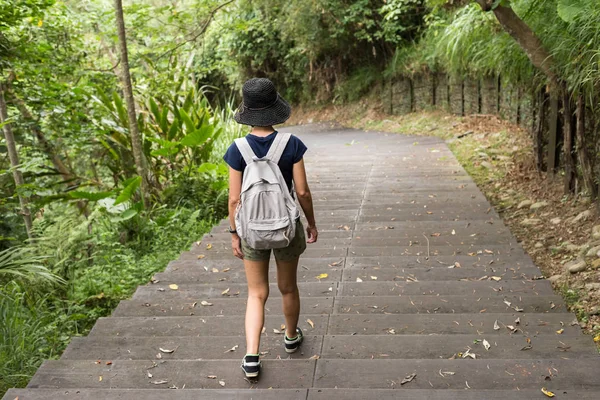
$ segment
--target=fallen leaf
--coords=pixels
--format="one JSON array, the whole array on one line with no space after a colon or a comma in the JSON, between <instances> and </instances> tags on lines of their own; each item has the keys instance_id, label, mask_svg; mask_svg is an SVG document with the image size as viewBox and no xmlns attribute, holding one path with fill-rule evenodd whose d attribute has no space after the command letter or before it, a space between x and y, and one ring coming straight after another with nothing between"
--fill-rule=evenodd
<instances>
[{"instance_id":1,"label":"fallen leaf","mask_svg":"<svg viewBox=\"0 0 600 400\"><path fill-rule=\"evenodd\" d=\"M203 306L212 306L213 304L214 303L210 303L206 301L201 301L200 305L201 304Z\"/></svg>"},{"instance_id":2,"label":"fallen leaf","mask_svg":"<svg viewBox=\"0 0 600 400\"><path fill-rule=\"evenodd\" d=\"M221 294L225 296L228 295L229 295L230 288L228 288L221 293Z\"/></svg>"},{"instance_id":3,"label":"fallen leaf","mask_svg":"<svg viewBox=\"0 0 600 400\"><path fill-rule=\"evenodd\" d=\"M441 233L432 233L430 236L434 237L438 237L441 236Z\"/></svg>"},{"instance_id":4,"label":"fallen leaf","mask_svg":"<svg viewBox=\"0 0 600 400\"><path fill-rule=\"evenodd\" d=\"M263 326L262 331L261 329L261 333L263 333L263 335L266 331L266 327Z\"/></svg>"},{"instance_id":5,"label":"fallen leaf","mask_svg":"<svg viewBox=\"0 0 600 400\"><path fill-rule=\"evenodd\" d=\"M343 262L343 260L339 260L339 261L329 264L329 267L333 267L341 265Z\"/></svg>"},{"instance_id":6,"label":"fallen leaf","mask_svg":"<svg viewBox=\"0 0 600 400\"><path fill-rule=\"evenodd\" d=\"M593 340L595 343L600 343L600 334L596 336L595 336Z\"/></svg>"},{"instance_id":7,"label":"fallen leaf","mask_svg":"<svg viewBox=\"0 0 600 400\"><path fill-rule=\"evenodd\" d=\"M201 254L197 256L198 259L202 259L206 257L204 254Z\"/></svg>"},{"instance_id":8,"label":"fallen leaf","mask_svg":"<svg viewBox=\"0 0 600 400\"><path fill-rule=\"evenodd\" d=\"M224 273L230 271L230 268L226 268L221 271Z\"/></svg>"},{"instance_id":9,"label":"fallen leaf","mask_svg":"<svg viewBox=\"0 0 600 400\"><path fill-rule=\"evenodd\" d=\"M482 343L484 347L486 350L487 351L489 350L491 346L488 341L484 339Z\"/></svg>"},{"instance_id":10,"label":"fallen leaf","mask_svg":"<svg viewBox=\"0 0 600 400\"><path fill-rule=\"evenodd\" d=\"M377 276L370 276L371 280L377 280Z\"/></svg>"},{"instance_id":11,"label":"fallen leaf","mask_svg":"<svg viewBox=\"0 0 600 400\"><path fill-rule=\"evenodd\" d=\"M546 395L548 397L555 397L555 394L553 392L546 390L548 389L542 388L541 389L542 393Z\"/></svg>"},{"instance_id":12,"label":"fallen leaf","mask_svg":"<svg viewBox=\"0 0 600 400\"><path fill-rule=\"evenodd\" d=\"M561 328L561 329L556 331L557 334L562 334L564 331L565 330Z\"/></svg>"},{"instance_id":13,"label":"fallen leaf","mask_svg":"<svg viewBox=\"0 0 600 400\"><path fill-rule=\"evenodd\" d=\"M410 382L415 378L417 374L415 373L412 374L407 376L402 380L400 384L403 385Z\"/></svg>"},{"instance_id":14,"label":"fallen leaf","mask_svg":"<svg viewBox=\"0 0 600 400\"><path fill-rule=\"evenodd\" d=\"M511 307L512 303L508 301L504 300L504 303L509 307Z\"/></svg>"},{"instance_id":15,"label":"fallen leaf","mask_svg":"<svg viewBox=\"0 0 600 400\"><path fill-rule=\"evenodd\" d=\"M207 244L206 248L207 250L211 250L213 246L211 245L213 244Z\"/></svg>"},{"instance_id":16,"label":"fallen leaf","mask_svg":"<svg viewBox=\"0 0 600 400\"><path fill-rule=\"evenodd\" d=\"M311 327L312 328L314 329L315 324L314 323L311 319L307 319L307 322Z\"/></svg>"},{"instance_id":17,"label":"fallen leaf","mask_svg":"<svg viewBox=\"0 0 600 400\"><path fill-rule=\"evenodd\" d=\"M151 371L147 370L147 376L148 378L152 378L154 376L149 372Z\"/></svg>"},{"instance_id":18,"label":"fallen leaf","mask_svg":"<svg viewBox=\"0 0 600 400\"><path fill-rule=\"evenodd\" d=\"M157 353L155 357L158 359L162 359L162 354L161 353Z\"/></svg>"},{"instance_id":19,"label":"fallen leaf","mask_svg":"<svg viewBox=\"0 0 600 400\"><path fill-rule=\"evenodd\" d=\"M523 351L526 351L532 349L532 346L531 345L527 345L525 346L519 350Z\"/></svg>"},{"instance_id":20,"label":"fallen leaf","mask_svg":"<svg viewBox=\"0 0 600 400\"><path fill-rule=\"evenodd\" d=\"M493 276L489 278L493 280L496 281L500 281L502 278L498 276Z\"/></svg>"},{"instance_id":21,"label":"fallen leaf","mask_svg":"<svg viewBox=\"0 0 600 400\"><path fill-rule=\"evenodd\" d=\"M215 379L218 377L215 375L208 375L207 378L210 379Z\"/></svg>"},{"instance_id":22,"label":"fallen leaf","mask_svg":"<svg viewBox=\"0 0 600 400\"><path fill-rule=\"evenodd\" d=\"M212 272L214 273L218 273L220 271L216 268L212 268Z\"/></svg>"},{"instance_id":23,"label":"fallen leaf","mask_svg":"<svg viewBox=\"0 0 600 400\"><path fill-rule=\"evenodd\" d=\"M100 376L99 377L98 381L101 382L102 382L103 378L104 377Z\"/></svg>"},{"instance_id":24,"label":"fallen leaf","mask_svg":"<svg viewBox=\"0 0 600 400\"><path fill-rule=\"evenodd\" d=\"M224 387L225 386L225 382L222 380L219 381L220 386Z\"/></svg>"},{"instance_id":25,"label":"fallen leaf","mask_svg":"<svg viewBox=\"0 0 600 400\"><path fill-rule=\"evenodd\" d=\"M171 349L167 349L159 348L160 351L164 353L171 353L175 352L176 349L170 350Z\"/></svg>"},{"instance_id":26,"label":"fallen leaf","mask_svg":"<svg viewBox=\"0 0 600 400\"><path fill-rule=\"evenodd\" d=\"M494 324L494 325L493 329L496 330L500 330L500 327L498 323L498 320L496 320Z\"/></svg>"},{"instance_id":27,"label":"fallen leaf","mask_svg":"<svg viewBox=\"0 0 600 400\"><path fill-rule=\"evenodd\" d=\"M173 290L178 290L179 288L177 284L172 284L168 286L170 287L169 288Z\"/></svg>"},{"instance_id":28,"label":"fallen leaf","mask_svg":"<svg viewBox=\"0 0 600 400\"><path fill-rule=\"evenodd\" d=\"M456 235L456 231L454 230L452 230L451 234L454 235Z\"/></svg>"},{"instance_id":29,"label":"fallen leaf","mask_svg":"<svg viewBox=\"0 0 600 400\"><path fill-rule=\"evenodd\" d=\"M112 361L108 361L107 360L106 365L112 365Z\"/></svg>"},{"instance_id":30,"label":"fallen leaf","mask_svg":"<svg viewBox=\"0 0 600 400\"><path fill-rule=\"evenodd\" d=\"M312 359L316 360L320 359L320 356L318 355L314 355L312 356L308 359Z\"/></svg>"},{"instance_id":31,"label":"fallen leaf","mask_svg":"<svg viewBox=\"0 0 600 400\"><path fill-rule=\"evenodd\" d=\"M239 346L240 345L235 345L235 346L230 349L229 348L226 352L225 350L225 353L231 352L234 352Z\"/></svg>"},{"instance_id":32,"label":"fallen leaf","mask_svg":"<svg viewBox=\"0 0 600 400\"><path fill-rule=\"evenodd\" d=\"M283 332L279 330L274 328L273 331L275 334L282 334Z\"/></svg>"},{"instance_id":33,"label":"fallen leaf","mask_svg":"<svg viewBox=\"0 0 600 400\"><path fill-rule=\"evenodd\" d=\"M328 277L328 274L327 273L323 273L321 274L317 276L316 275L316 279L324 279Z\"/></svg>"},{"instance_id":34,"label":"fallen leaf","mask_svg":"<svg viewBox=\"0 0 600 400\"><path fill-rule=\"evenodd\" d=\"M363 282L361 278L357 277L356 280L356 282Z\"/></svg>"},{"instance_id":35,"label":"fallen leaf","mask_svg":"<svg viewBox=\"0 0 600 400\"><path fill-rule=\"evenodd\" d=\"M520 317L519 317L515 320L515 324L518 325L520 324Z\"/></svg>"},{"instance_id":36,"label":"fallen leaf","mask_svg":"<svg viewBox=\"0 0 600 400\"><path fill-rule=\"evenodd\" d=\"M157 385L169 383L168 382L167 380L156 380L158 381L153 381L150 383Z\"/></svg>"}]
</instances>

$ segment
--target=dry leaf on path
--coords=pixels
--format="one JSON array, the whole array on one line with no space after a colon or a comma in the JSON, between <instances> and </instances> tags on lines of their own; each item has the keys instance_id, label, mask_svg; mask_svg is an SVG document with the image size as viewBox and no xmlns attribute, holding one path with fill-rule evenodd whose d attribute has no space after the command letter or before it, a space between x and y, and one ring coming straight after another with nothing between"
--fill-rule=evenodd
<instances>
[{"instance_id":1,"label":"dry leaf on path","mask_svg":"<svg viewBox=\"0 0 600 400\"><path fill-rule=\"evenodd\" d=\"M171 353L175 352L177 348L173 349L172 350L168 349L159 348L160 351L164 353Z\"/></svg>"},{"instance_id":2,"label":"dry leaf on path","mask_svg":"<svg viewBox=\"0 0 600 400\"><path fill-rule=\"evenodd\" d=\"M486 350L486 351L490 349L491 346L488 341L484 339L482 343L484 347Z\"/></svg>"},{"instance_id":3,"label":"dry leaf on path","mask_svg":"<svg viewBox=\"0 0 600 400\"><path fill-rule=\"evenodd\" d=\"M561 329L556 331L557 334L562 334L564 331L565 330L561 328Z\"/></svg>"},{"instance_id":4,"label":"dry leaf on path","mask_svg":"<svg viewBox=\"0 0 600 400\"><path fill-rule=\"evenodd\" d=\"M224 387L225 386L225 382L222 380L219 381L220 386Z\"/></svg>"},{"instance_id":5,"label":"dry leaf on path","mask_svg":"<svg viewBox=\"0 0 600 400\"><path fill-rule=\"evenodd\" d=\"M218 377L215 375L208 375L207 378L210 379L215 379Z\"/></svg>"},{"instance_id":6,"label":"dry leaf on path","mask_svg":"<svg viewBox=\"0 0 600 400\"><path fill-rule=\"evenodd\" d=\"M544 388L541 388L542 393L548 397L555 397L555 394L552 392Z\"/></svg>"},{"instance_id":7,"label":"dry leaf on path","mask_svg":"<svg viewBox=\"0 0 600 400\"><path fill-rule=\"evenodd\" d=\"M502 278L503 277L495 276L491 276L490 279L496 281L500 281Z\"/></svg>"},{"instance_id":8,"label":"dry leaf on path","mask_svg":"<svg viewBox=\"0 0 600 400\"><path fill-rule=\"evenodd\" d=\"M327 266L332 267L333 267L341 265L343 262L343 260L339 260L339 261L332 263Z\"/></svg>"},{"instance_id":9,"label":"dry leaf on path","mask_svg":"<svg viewBox=\"0 0 600 400\"><path fill-rule=\"evenodd\" d=\"M316 279L324 279L328 277L328 274L327 273L323 273L321 274L317 276L316 275Z\"/></svg>"},{"instance_id":10,"label":"dry leaf on path","mask_svg":"<svg viewBox=\"0 0 600 400\"><path fill-rule=\"evenodd\" d=\"M212 268L212 272L214 273L218 273L220 271L216 268Z\"/></svg>"},{"instance_id":11,"label":"dry leaf on path","mask_svg":"<svg viewBox=\"0 0 600 400\"><path fill-rule=\"evenodd\" d=\"M418 375L415 373L412 374L407 376L402 380L400 384L403 385L410 382L414 380L414 378Z\"/></svg>"},{"instance_id":12,"label":"dry leaf on path","mask_svg":"<svg viewBox=\"0 0 600 400\"><path fill-rule=\"evenodd\" d=\"M370 276L371 280L377 280L378 279L377 276Z\"/></svg>"},{"instance_id":13,"label":"dry leaf on path","mask_svg":"<svg viewBox=\"0 0 600 400\"><path fill-rule=\"evenodd\" d=\"M230 271L230 268L226 268L221 271L224 273Z\"/></svg>"},{"instance_id":14,"label":"dry leaf on path","mask_svg":"<svg viewBox=\"0 0 600 400\"><path fill-rule=\"evenodd\" d=\"M202 259L206 257L204 254L201 254L197 256L198 259Z\"/></svg>"},{"instance_id":15,"label":"dry leaf on path","mask_svg":"<svg viewBox=\"0 0 600 400\"><path fill-rule=\"evenodd\" d=\"M157 385L165 384L169 382L166 380L156 380L158 381L153 381L150 383Z\"/></svg>"},{"instance_id":16,"label":"dry leaf on path","mask_svg":"<svg viewBox=\"0 0 600 400\"><path fill-rule=\"evenodd\" d=\"M101 382L102 382L103 378L104 377L100 376L99 377L98 381Z\"/></svg>"},{"instance_id":17,"label":"dry leaf on path","mask_svg":"<svg viewBox=\"0 0 600 400\"><path fill-rule=\"evenodd\" d=\"M229 348L226 352L225 350L225 353L234 352L239 346L240 345L235 345L235 346L230 349Z\"/></svg>"},{"instance_id":18,"label":"dry leaf on path","mask_svg":"<svg viewBox=\"0 0 600 400\"><path fill-rule=\"evenodd\" d=\"M221 293L221 294L225 296L228 295L229 295L230 288L228 288Z\"/></svg>"},{"instance_id":19,"label":"dry leaf on path","mask_svg":"<svg viewBox=\"0 0 600 400\"><path fill-rule=\"evenodd\" d=\"M169 288L173 290L178 290L179 288L177 284L172 284L168 286L170 287Z\"/></svg>"},{"instance_id":20,"label":"dry leaf on path","mask_svg":"<svg viewBox=\"0 0 600 400\"><path fill-rule=\"evenodd\" d=\"M274 328L273 331L275 334L282 334L283 332L279 330Z\"/></svg>"},{"instance_id":21,"label":"dry leaf on path","mask_svg":"<svg viewBox=\"0 0 600 400\"><path fill-rule=\"evenodd\" d=\"M311 319L307 319L307 324L308 322L312 329L313 327L313 330L315 325L314 323Z\"/></svg>"},{"instance_id":22,"label":"dry leaf on path","mask_svg":"<svg viewBox=\"0 0 600 400\"><path fill-rule=\"evenodd\" d=\"M207 250L211 250L213 246L211 245L213 244L207 244L206 248Z\"/></svg>"},{"instance_id":23,"label":"dry leaf on path","mask_svg":"<svg viewBox=\"0 0 600 400\"><path fill-rule=\"evenodd\" d=\"M308 359L312 359L316 360L320 359L320 356L318 355L314 355L312 356Z\"/></svg>"},{"instance_id":24,"label":"dry leaf on path","mask_svg":"<svg viewBox=\"0 0 600 400\"><path fill-rule=\"evenodd\" d=\"M500 327L498 323L498 321L497 319L494 323L494 325L493 329L496 330L500 330Z\"/></svg>"},{"instance_id":25,"label":"dry leaf on path","mask_svg":"<svg viewBox=\"0 0 600 400\"><path fill-rule=\"evenodd\" d=\"M361 278L357 277L356 280L356 282L363 282Z\"/></svg>"},{"instance_id":26,"label":"dry leaf on path","mask_svg":"<svg viewBox=\"0 0 600 400\"><path fill-rule=\"evenodd\" d=\"M206 301L201 301L200 305L201 304L203 306L212 306L213 304L214 303L210 303Z\"/></svg>"}]
</instances>

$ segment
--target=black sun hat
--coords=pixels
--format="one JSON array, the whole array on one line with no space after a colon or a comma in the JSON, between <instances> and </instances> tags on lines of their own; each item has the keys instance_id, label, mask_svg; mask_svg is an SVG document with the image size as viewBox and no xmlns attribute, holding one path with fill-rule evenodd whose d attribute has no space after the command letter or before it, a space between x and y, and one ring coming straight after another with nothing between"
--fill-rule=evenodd
<instances>
[{"instance_id":1,"label":"black sun hat","mask_svg":"<svg viewBox=\"0 0 600 400\"><path fill-rule=\"evenodd\" d=\"M235 113L234 118L240 124L255 126L268 126L280 124L284 122L290 117L291 111L291 107L278 93L273 82L265 78L252 78L244 83L242 91L243 101Z\"/></svg>"}]
</instances>

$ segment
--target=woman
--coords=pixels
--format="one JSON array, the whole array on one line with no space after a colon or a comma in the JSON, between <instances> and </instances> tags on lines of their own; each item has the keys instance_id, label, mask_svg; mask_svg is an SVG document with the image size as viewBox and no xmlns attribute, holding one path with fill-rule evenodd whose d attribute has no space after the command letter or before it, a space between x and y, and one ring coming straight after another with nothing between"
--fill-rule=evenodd
<instances>
[{"instance_id":1,"label":"woman","mask_svg":"<svg viewBox=\"0 0 600 400\"><path fill-rule=\"evenodd\" d=\"M286 146L278 164L290 192L294 188L298 200L305 214L308 224L307 229L308 241L301 221L297 222L295 235L288 247L273 250L277 266L277 282L281 293L286 324L284 342L286 353L294 353L303 341L303 331L298 327L300 300L296 277L299 258L306 248L306 243L316 243L318 235L313 210L312 199L306 176L303 156L307 149L299 138L292 136ZM252 248L237 235L235 223L235 213L240 201L243 175L246 163L237 145L233 143L226 152L224 159L230 167L229 215L231 227L233 254L244 261L248 290L248 297L245 324L247 350L241 366L247 378L257 378L260 372L261 364L259 358L260 337L264 324L264 306L269 294L268 270L271 250L258 250ZM285 122L289 118L291 111L289 104L279 95L271 81L263 78L252 78L243 85L243 102L234 116L238 123L251 126L253 130L245 137L257 158L265 157L278 132L272 126Z\"/></svg>"}]
</instances>

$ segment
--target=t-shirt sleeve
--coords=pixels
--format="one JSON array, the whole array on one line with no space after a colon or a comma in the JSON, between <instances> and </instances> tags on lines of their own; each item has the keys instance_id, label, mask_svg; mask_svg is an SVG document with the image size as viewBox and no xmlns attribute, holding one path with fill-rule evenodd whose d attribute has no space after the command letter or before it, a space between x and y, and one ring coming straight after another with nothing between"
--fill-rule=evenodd
<instances>
[{"instance_id":1,"label":"t-shirt sleeve","mask_svg":"<svg viewBox=\"0 0 600 400\"><path fill-rule=\"evenodd\" d=\"M293 143L294 147L294 155L293 162L294 164L302 160L303 157L307 150L307 148L305 144L298 138L296 136L292 136Z\"/></svg>"},{"instance_id":2,"label":"t-shirt sleeve","mask_svg":"<svg viewBox=\"0 0 600 400\"><path fill-rule=\"evenodd\" d=\"M233 143L228 149L225 154L223 158L228 165L235 170L239 171L243 171L243 157L240 152L235 143Z\"/></svg>"}]
</instances>

